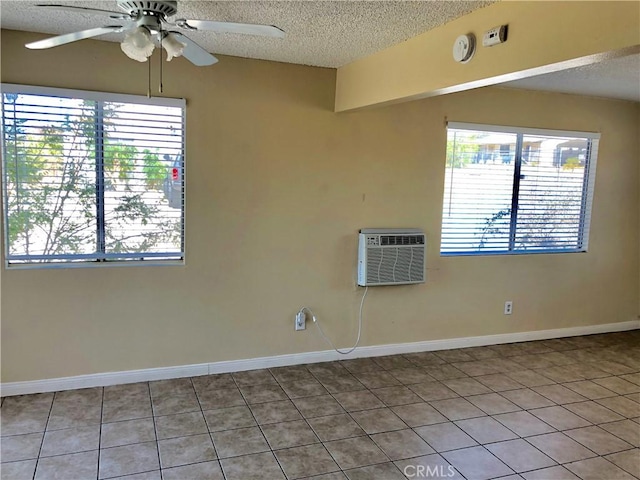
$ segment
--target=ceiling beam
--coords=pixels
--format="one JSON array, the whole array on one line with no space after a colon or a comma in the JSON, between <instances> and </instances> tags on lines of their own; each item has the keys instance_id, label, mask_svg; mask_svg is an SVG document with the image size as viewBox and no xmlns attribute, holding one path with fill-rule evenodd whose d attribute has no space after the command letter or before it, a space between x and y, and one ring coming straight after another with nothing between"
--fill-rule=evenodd
<instances>
[{"instance_id":1,"label":"ceiling beam","mask_svg":"<svg viewBox=\"0 0 640 480\"><path fill-rule=\"evenodd\" d=\"M607 59L640 52L640 2L612 1L561 1L553 2L531 1L505 1L490 5L411 39L339 68L337 74L335 110L341 112L417 99L491 85L594 63ZM459 35L474 33L477 42L475 55L466 63L457 63L452 57L453 42ZM482 37L485 31L503 24L508 24L508 37L505 43L490 47L482 47Z\"/></svg>"}]
</instances>

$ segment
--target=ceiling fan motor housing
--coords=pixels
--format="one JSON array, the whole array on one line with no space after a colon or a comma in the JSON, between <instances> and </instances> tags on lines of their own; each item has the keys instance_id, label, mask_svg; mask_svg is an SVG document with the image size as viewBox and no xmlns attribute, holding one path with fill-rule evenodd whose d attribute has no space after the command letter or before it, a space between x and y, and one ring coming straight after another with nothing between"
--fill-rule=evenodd
<instances>
[{"instance_id":1,"label":"ceiling fan motor housing","mask_svg":"<svg viewBox=\"0 0 640 480\"><path fill-rule=\"evenodd\" d=\"M163 20L177 13L177 1L147 1L125 0L118 0L118 7L131 15L132 17L137 18L144 16L156 16Z\"/></svg>"}]
</instances>

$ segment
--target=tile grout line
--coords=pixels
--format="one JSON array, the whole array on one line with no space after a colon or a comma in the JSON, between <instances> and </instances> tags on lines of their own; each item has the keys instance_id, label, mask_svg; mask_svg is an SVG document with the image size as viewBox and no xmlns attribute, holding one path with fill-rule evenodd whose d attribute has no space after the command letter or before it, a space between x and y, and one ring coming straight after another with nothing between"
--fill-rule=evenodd
<instances>
[{"instance_id":1,"label":"tile grout line","mask_svg":"<svg viewBox=\"0 0 640 480\"><path fill-rule=\"evenodd\" d=\"M293 401L290 397L289 400L294 406L298 412L301 416L307 426L314 434L318 440L318 444L321 445L324 450L338 467L338 471L344 474L344 470L342 468L339 464L336 458L334 457L326 446L325 443L319 436L313 427L309 422L307 417L304 416L298 407ZM310 374L313 379L323 386L328 395L335 401L339 404L337 400L333 395L319 379L304 365L305 370ZM286 395L286 392L278 380L274 377L285 393ZM298 448L296 446L289 448ZM333 471L328 473L334 473ZM315 477L315 474L311 475ZM330 414L326 416L330 416Z\"/></svg>"},{"instance_id":2,"label":"tile grout line","mask_svg":"<svg viewBox=\"0 0 640 480\"><path fill-rule=\"evenodd\" d=\"M209 438L213 447L216 459L215 460L224 478L226 479L226 476L223 470L219 455L213 439L212 433L209 428L199 396L197 391L193 382L193 377L189 377L190 384L194 394L200 410L199 410L201 414L206 427ZM207 462L206 460L204 461L195 463L203 463ZM161 473L162 471L162 465L161 467ZM154 422L155 425L155 419Z\"/></svg>"},{"instance_id":3,"label":"tile grout line","mask_svg":"<svg viewBox=\"0 0 640 480\"><path fill-rule=\"evenodd\" d=\"M163 478L162 469L162 465L160 457L160 452L158 435L156 422L156 418L154 414L153 403L153 398L151 394L151 382L145 382L146 384L149 396L149 402L151 410L151 417L154 429L155 442L156 448L156 453L158 461L158 468L160 473L160 477Z\"/></svg>"},{"instance_id":4,"label":"tile grout line","mask_svg":"<svg viewBox=\"0 0 640 480\"><path fill-rule=\"evenodd\" d=\"M47 421L46 421L40 446L36 460L36 464L35 465L32 479L35 480L36 473L40 462L41 454L44 443L45 438L47 431L47 427L50 420L56 396L56 392L54 391L53 396L47 417Z\"/></svg>"},{"instance_id":5,"label":"tile grout line","mask_svg":"<svg viewBox=\"0 0 640 480\"><path fill-rule=\"evenodd\" d=\"M102 449L101 447L102 443L102 428L103 422L102 422L104 407L104 386L99 390L101 390L101 404L100 421L99 425L98 448L98 459L97 466L96 479L99 480L100 476L100 461Z\"/></svg>"},{"instance_id":6,"label":"tile grout line","mask_svg":"<svg viewBox=\"0 0 640 480\"><path fill-rule=\"evenodd\" d=\"M362 426L351 414L339 401L334 395L338 393L343 393L363 391L369 392L369 389L358 379L356 375L347 368L343 366L348 372L350 376L354 378L365 390L349 390L342 392L332 392L311 372L311 374L326 390L328 394L342 409L347 416L360 427L365 434L354 437L347 437L347 439L352 438L359 438L364 436L366 437L377 446L375 442ZM335 457L334 457L326 446L324 441L321 440L323 446L329 454L340 470L344 475L344 471ZM337 439L335 440L327 441L327 443L334 441L347 440L345 439ZM391 461L384 451L382 452L388 460ZM377 465L375 464L365 465L368 466ZM362 466L355 468L363 468ZM339 359L338 362L342 362ZM387 463L385 462L379 462L382 463Z\"/></svg>"},{"instance_id":7,"label":"tile grout line","mask_svg":"<svg viewBox=\"0 0 640 480\"><path fill-rule=\"evenodd\" d=\"M350 372L349 372L360 384L364 389L362 390L351 390L343 392L332 392L327 389L317 377L312 372L307 369L307 370L313 377L317 381L326 389L327 393L343 410L345 414L361 428L363 427L352 417L350 412L341 404L337 398L335 398L335 394L340 393L345 393L365 391L371 393L373 396L373 393L364 385ZM326 447L325 442L318 437L319 441L336 464L342 473L344 471L339 465L337 460ZM327 442L343 440L354 438L367 437L377 446L375 442L371 437L371 435L367 434L363 428L364 435L360 435L353 437L348 437L344 439L339 439L327 441ZM367 466L377 465L383 463L387 463L392 462L388 456L383 452L387 458L388 462L381 462L358 467L354 468L363 468ZM308 419L302 415L298 408L299 413L300 413L307 424L317 436L317 434L313 428L308 422ZM318 417L312 417L315 418L321 418L325 416L320 416ZM364 411L373 410L371 409L365 409ZM327 416L331 416L334 414L329 414ZM338 415L343 415L341 414L335 414Z\"/></svg>"},{"instance_id":8,"label":"tile grout line","mask_svg":"<svg viewBox=\"0 0 640 480\"><path fill-rule=\"evenodd\" d=\"M289 478L284 469L282 465L275 454L265 435L263 430L250 405L246 397L236 379L232 374L230 374L233 381L241 395L254 421L266 443L269 448L269 452L271 453L279 467L285 479ZM263 369L268 372L279 387L284 391L270 371L269 369ZM297 408L293 402L291 402L294 406L294 408ZM267 401L262 403L268 403ZM226 473L225 476L226 479Z\"/></svg>"},{"instance_id":9,"label":"tile grout line","mask_svg":"<svg viewBox=\"0 0 640 480\"><path fill-rule=\"evenodd\" d=\"M366 437L384 454L388 461L365 465L355 468L364 468L370 466L379 465L385 463L389 463L393 464L395 468L399 469L395 463L395 461L390 458L372 437L373 434L367 433L363 426L352 416L352 413L375 410L380 408L377 407L355 411L350 411L344 407L335 396L336 394L343 393L361 392L362 391L370 393L382 403L383 407L388 409L403 423L406 428L401 428L393 431L399 431L408 429L412 431L414 430L403 420L383 401L368 387L362 383L356 374L357 372L353 372L346 367L344 367L349 373L363 388L363 390L348 390L341 392L332 392L327 389L329 394L342 408L347 416L361 428L365 435L360 435L353 437L348 437L344 439L337 439L332 441L338 441L353 438ZM376 360L376 358L372 358L373 362L382 370L389 373L389 370L381 366ZM390 385L391 387L395 386L400 387L404 386L401 381L396 385ZM330 453L337 465L337 460ZM377 373L375 372L359 372L361 373ZM430 448L432 447L423 439ZM384 385L379 388L386 388ZM316 380L321 381L317 377ZM391 374L393 378L397 379ZM345 471L341 469L341 471Z\"/></svg>"}]
</instances>

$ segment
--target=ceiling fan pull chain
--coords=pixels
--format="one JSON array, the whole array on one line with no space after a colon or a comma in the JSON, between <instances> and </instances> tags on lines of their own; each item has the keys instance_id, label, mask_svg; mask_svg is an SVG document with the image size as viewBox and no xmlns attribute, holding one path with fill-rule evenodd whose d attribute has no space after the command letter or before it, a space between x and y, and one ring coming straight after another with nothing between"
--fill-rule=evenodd
<instances>
[{"instance_id":1,"label":"ceiling fan pull chain","mask_svg":"<svg viewBox=\"0 0 640 480\"><path fill-rule=\"evenodd\" d=\"M148 66L148 90L147 94L148 98L151 98L151 60L150 56L147 60Z\"/></svg>"},{"instance_id":2,"label":"ceiling fan pull chain","mask_svg":"<svg viewBox=\"0 0 640 480\"><path fill-rule=\"evenodd\" d=\"M160 24L159 31L160 46L159 49L160 50L159 57L160 66L159 85L159 93L163 94L163 66L162 43L163 33L162 24Z\"/></svg>"}]
</instances>

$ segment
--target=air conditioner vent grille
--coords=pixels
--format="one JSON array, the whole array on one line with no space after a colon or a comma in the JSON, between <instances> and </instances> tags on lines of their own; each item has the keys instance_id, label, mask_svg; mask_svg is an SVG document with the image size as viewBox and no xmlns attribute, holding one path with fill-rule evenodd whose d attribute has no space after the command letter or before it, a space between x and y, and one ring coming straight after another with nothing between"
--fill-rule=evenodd
<instances>
[{"instance_id":1,"label":"air conditioner vent grille","mask_svg":"<svg viewBox=\"0 0 640 480\"><path fill-rule=\"evenodd\" d=\"M424 235L387 235L379 237L382 245L409 245L424 244Z\"/></svg>"},{"instance_id":2,"label":"air conditioner vent grille","mask_svg":"<svg viewBox=\"0 0 640 480\"><path fill-rule=\"evenodd\" d=\"M358 284L364 286L389 285L397 285L417 283L423 283L425 279L425 250L426 244L425 235L414 229L403 233L395 230L390 234L385 234L384 228L379 231L369 229L361 231L359 238L359 259Z\"/></svg>"}]
</instances>

